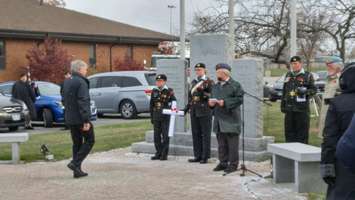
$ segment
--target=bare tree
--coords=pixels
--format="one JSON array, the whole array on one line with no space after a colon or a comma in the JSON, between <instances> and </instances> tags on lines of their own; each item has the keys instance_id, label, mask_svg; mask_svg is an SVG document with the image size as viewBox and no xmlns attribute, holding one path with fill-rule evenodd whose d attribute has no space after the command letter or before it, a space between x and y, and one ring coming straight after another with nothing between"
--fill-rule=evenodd
<instances>
[{"instance_id":1,"label":"bare tree","mask_svg":"<svg viewBox=\"0 0 355 200\"><path fill-rule=\"evenodd\" d=\"M236 52L240 55L251 54L269 58L276 63L285 63L287 60L290 34L289 29L289 9L287 0L238 0L238 11L235 19L236 25ZM354 0L300 0L298 19L298 41L300 48L300 52L306 59L308 67L311 60L320 49L321 44L329 37L336 44L336 48L339 52L340 56L344 59L347 51L347 44L351 39L355 38L355 21ZM227 32L228 26L226 0L215 0L221 5L208 11L207 13L203 12L196 13L193 24L194 32L206 33L209 32Z\"/></svg>"}]
</instances>

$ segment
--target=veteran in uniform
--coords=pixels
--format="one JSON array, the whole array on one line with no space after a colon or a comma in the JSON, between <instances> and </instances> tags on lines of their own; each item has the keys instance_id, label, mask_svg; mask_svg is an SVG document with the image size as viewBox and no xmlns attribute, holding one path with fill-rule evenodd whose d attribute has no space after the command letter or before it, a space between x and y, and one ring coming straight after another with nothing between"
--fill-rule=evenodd
<instances>
[{"instance_id":1,"label":"veteran in uniform","mask_svg":"<svg viewBox=\"0 0 355 200\"><path fill-rule=\"evenodd\" d=\"M209 100L209 104L213 109L214 120L213 125L213 130L216 134L218 143L219 164L214 169L214 171L223 171L226 173L231 173L237 170L239 163L239 136L241 132L241 111L240 107L243 102L243 90L239 82L235 81L231 76L231 68L228 64L220 63L216 67L218 83L213 86L211 97Z\"/></svg>"},{"instance_id":2,"label":"veteran in uniform","mask_svg":"<svg viewBox=\"0 0 355 200\"><path fill-rule=\"evenodd\" d=\"M342 69L343 71L344 65L341 59L336 57L331 59L326 62L328 75L322 100L321 111L319 121L319 136L322 136L323 132L326 114L327 113L330 101L331 100L338 94L340 94L339 79Z\"/></svg>"},{"instance_id":3,"label":"veteran in uniform","mask_svg":"<svg viewBox=\"0 0 355 200\"><path fill-rule=\"evenodd\" d=\"M196 80L195 78L191 83L191 88L188 95L188 103L184 110L186 114L186 112L190 111L191 125L193 143L194 157L195 158L187 160L190 162L199 162L203 164L207 163L210 156L211 135L212 119L212 112L208 105L208 100L211 94L213 82L211 79L206 76L206 67L204 63L199 63L195 65Z\"/></svg>"},{"instance_id":4,"label":"veteran in uniform","mask_svg":"<svg viewBox=\"0 0 355 200\"><path fill-rule=\"evenodd\" d=\"M309 131L310 121L310 116L309 101L312 96L316 93L316 88L314 83L314 79L311 73L304 70L302 66L301 58L299 56L295 56L290 59L291 66L291 70L286 74L284 83L283 88L283 93L281 101L281 110L285 115L284 123L285 129L285 138L286 142L298 142L308 144Z\"/></svg>"},{"instance_id":5,"label":"veteran in uniform","mask_svg":"<svg viewBox=\"0 0 355 200\"><path fill-rule=\"evenodd\" d=\"M168 136L170 116L162 113L162 109L171 109L171 101L176 101L173 90L166 85L167 78L165 74L161 74L156 76L156 87L152 90L150 104L151 123L153 124L154 128L154 142L156 150L155 155L150 159L155 160L167 160L169 148L169 136Z\"/></svg>"}]
</instances>

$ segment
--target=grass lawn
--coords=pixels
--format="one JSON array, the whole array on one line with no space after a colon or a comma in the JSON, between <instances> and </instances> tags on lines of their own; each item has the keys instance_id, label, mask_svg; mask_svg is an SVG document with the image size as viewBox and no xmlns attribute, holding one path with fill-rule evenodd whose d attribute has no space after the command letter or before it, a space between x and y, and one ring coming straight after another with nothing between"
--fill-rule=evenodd
<instances>
[{"instance_id":1,"label":"grass lawn","mask_svg":"<svg viewBox=\"0 0 355 200\"><path fill-rule=\"evenodd\" d=\"M284 115L280 110L280 104L281 103L277 102L276 103L272 103L272 107L266 106L265 106L263 111L264 113L264 135L269 136L273 136L275 137L275 141L276 143L285 142L284 131ZM323 140L318 137L317 127L316 122L317 124L317 117L311 116L311 122L309 140L309 144L312 145L316 146L320 146L320 145L322 141ZM312 115L315 113L313 112L312 111Z\"/></svg>"},{"instance_id":2,"label":"grass lawn","mask_svg":"<svg viewBox=\"0 0 355 200\"><path fill-rule=\"evenodd\" d=\"M130 146L131 144L135 142L144 140L144 136L146 131L152 129L150 122L148 120L143 122L132 123L113 125L102 126L95 128L96 142L92 152L97 152L106 151L117 148L121 148ZM50 150L54 155L56 160L60 160L67 159L71 157L71 148L72 144L70 136L69 131L61 131L45 134L35 135L31 135L29 141L21 145L21 159L26 162L36 161L39 160L43 160L43 157L40 152L40 146L43 144L47 144ZM10 145L6 144L0 146L1 151L0 154L0 160L9 160L11 157L11 152Z\"/></svg>"}]
</instances>

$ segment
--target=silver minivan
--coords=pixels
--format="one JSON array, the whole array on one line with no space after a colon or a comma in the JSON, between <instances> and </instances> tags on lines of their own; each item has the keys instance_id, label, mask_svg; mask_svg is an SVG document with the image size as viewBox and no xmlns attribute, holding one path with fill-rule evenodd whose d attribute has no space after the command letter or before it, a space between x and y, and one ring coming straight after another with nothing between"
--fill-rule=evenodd
<instances>
[{"instance_id":1,"label":"silver minivan","mask_svg":"<svg viewBox=\"0 0 355 200\"><path fill-rule=\"evenodd\" d=\"M156 73L151 71L122 71L118 72L113 72L99 73L88 77L90 84L90 93L91 99L95 101L99 117L106 113L120 113L123 118L128 119L135 118L140 113L149 113L149 105L151 92L155 84L155 79Z\"/></svg>"}]
</instances>

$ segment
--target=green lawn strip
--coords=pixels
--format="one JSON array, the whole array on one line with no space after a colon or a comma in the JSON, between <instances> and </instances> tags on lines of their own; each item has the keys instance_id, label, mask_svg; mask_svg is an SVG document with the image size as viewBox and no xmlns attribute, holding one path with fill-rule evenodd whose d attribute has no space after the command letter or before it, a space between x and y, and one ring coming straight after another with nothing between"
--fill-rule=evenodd
<instances>
[{"instance_id":1,"label":"green lawn strip","mask_svg":"<svg viewBox=\"0 0 355 200\"><path fill-rule=\"evenodd\" d=\"M146 131L151 129L151 124L147 121L141 121L143 122L138 122L122 124L101 126L96 128L95 129L96 142L92 152L99 152L106 151L118 148L122 148L130 146L132 143L144 140L144 136ZM47 144L50 150L54 155L56 160L60 160L67 159L71 157L71 150L72 144L70 136L69 131L63 132L52 132L47 134L31 135L29 141L25 143L21 144L21 159L26 162L30 162L44 159L40 152L40 146L43 144ZM2 144L0 147L0 160L7 160L11 159L11 145L7 144Z\"/></svg>"}]
</instances>

